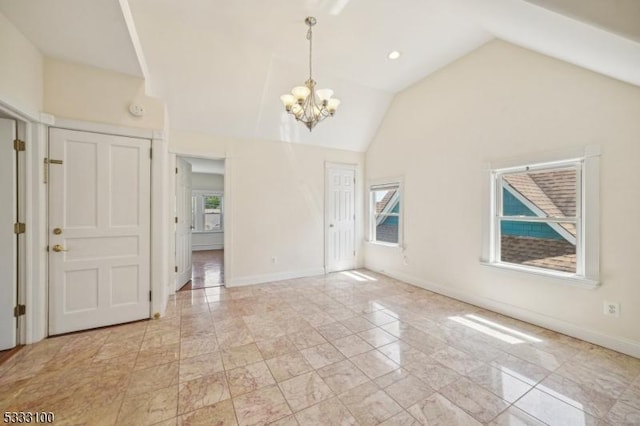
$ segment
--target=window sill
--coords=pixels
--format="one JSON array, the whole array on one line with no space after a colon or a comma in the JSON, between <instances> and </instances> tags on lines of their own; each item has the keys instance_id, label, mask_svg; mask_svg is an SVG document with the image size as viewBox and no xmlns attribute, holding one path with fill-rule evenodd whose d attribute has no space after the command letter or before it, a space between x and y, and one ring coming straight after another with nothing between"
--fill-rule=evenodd
<instances>
[{"instance_id":1,"label":"window sill","mask_svg":"<svg viewBox=\"0 0 640 426\"><path fill-rule=\"evenodd\" d=\"M597 289L601 284L599 281L574 274L560 272L550 271L538 268L522 266L520 265L493 262L482 260L480 260L481 265L500 269L527 273L531 274L559 280L565 284L588 289Z\"/></svg>"},{"instance_id":2,"label":"window sill","mask_svg":"<svg viewBox=\"0 0 640 426\"><path fill-rule=\"evenodd\" d=\"M394 248L401 248L400 244L396 243L390 243L378 241L374 241L368 240L367 243L372 245L385 247Z\"/></svg>"},{"instance_id":3,"label":"window sill","mask_svg":"<svg viewBox=\"0 0 640 426\"><path fill-rule=\"evenodd\" d=\"M224 231L224 230L206 231L200 231L192 230L192 234L212 234L223 233Z\"/></svg>"}]
</instances>

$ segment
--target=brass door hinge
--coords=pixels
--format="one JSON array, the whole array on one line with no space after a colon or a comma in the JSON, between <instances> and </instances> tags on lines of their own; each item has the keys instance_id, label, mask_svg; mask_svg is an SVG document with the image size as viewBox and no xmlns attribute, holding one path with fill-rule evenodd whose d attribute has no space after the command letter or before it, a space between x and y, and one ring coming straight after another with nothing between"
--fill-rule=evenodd
<instances>
[{"instance_id":1,"label":"brass door hinge","mask_svg":"<svg viewBox=\"0 0 640 426\"><path fill-rule=\"evenodd\" d=\"M149 300L151 303L152 299L152 291L149 291Z\"/></svg>"},{"instance_id":2,"label":"brass door hinge","mask_svg":"<svg viewBox=\"0 0 640 426\"><path fill-rule=\"evenodd\" d=\"M26 227L25 223L21 223L19 222L14 224L14 233L17 234L22 234L26 232Z\"/></svg>"},{"instance_id":3,"label":"brass door hinge","mask_svg":"<svg viewBox=\"0 0 640 426\"><path fill-rule=\"evenodd\" d=\"M17 151L25 151L26 148L25 143L25 142L19 139L15 139L14 142L14 150Z\"/></svg>"},{"instance_id":4,"label":"brass door hinge","mask_svg":"<svg viewBox=\"0 0 640 426\"><path fill-rule=\"evenodd\" d=\"M178 169L176 166L175 170L175 174L178 174Z\"/></svg>"},{"instance_id":5,"label":"brass door hinge","mask_svg":"<svg viewBox=\"0 0 640 426\"><path fill-rule=\"evenodd\" d=\"M18 305L14 307L14 317L18 317L26 314L26 305L24 305L18 304Z\"/></svg>"},{"instance_id":6,"label":"brass door hinge","mask_svg":"<svg viewBox=\"0 0 640 426\"><path fill-rule=\"evenodd\" d=\"M178 218L176 215L175 219L175 223L178 223Z\"/></svg>"},{"instance_id":7,"label":"brass door hinge","mask_svg":"<svg viewBox=\"0 0 640 426\"><path fill-rule=\"evenodd\" d=\"M178 266L174 266L176 267L174 268L176 273L178 272Z\"/></svg>"},{"instance_id":8,"label":"brass door hinge","mask_svg":"<svg viewBox=\"0 0 640 426\"><path fill-rule=\"evenodd\" d=\"M152 151L153 153L152 148L150 148L149 155L150 153L150 157L148 158L152 159Z\"/></svg>"}]
</instances>

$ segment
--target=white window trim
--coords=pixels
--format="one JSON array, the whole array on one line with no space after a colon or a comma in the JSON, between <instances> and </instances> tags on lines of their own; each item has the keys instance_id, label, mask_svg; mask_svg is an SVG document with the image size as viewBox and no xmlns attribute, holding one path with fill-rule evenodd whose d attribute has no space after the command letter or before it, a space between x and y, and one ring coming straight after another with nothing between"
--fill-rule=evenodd
<instances>
[{"instance_id":1,"label":"white window trim","mask_svg":"<svg viewBox=\"0 0 640 426\"><path fill-rule=\"evenodd\" d=\"M555 279L560 283L591 289L601 286L599 271L599 186L600 149L597 145L576 150L514 159L490 163L487 167L488 194L485 198L489 204L485 209L490 215L485 221L486 227L483 237L483 251L480 261L482 265L519 272L523 272ZM535 267L513 264L499 261L499 233L497 215L498 201L497 197L501 197L501 192L497 190L496 172L523 170L528 165L535 169L557 167L579 163L580 186L576 201L579 205L581 214L577 218L576 226L579 230L577 234L576 249L577 270L575 274Z\"/></svg>"},{"instance_id":2,"label":"white window trim","mask_svg":"<svg viewBox=\"0 0 640 426\"><path fill-rule=\"evenodd\" d=\"M368 204L367 208L368 222L367 243L373 244L379 246L395 248L403 248L404 240L404 207L405 201L404 182L404 178L400 176L399 177L371 180L368 183L367 189L368 193ZM374 201L372 195L372 190L383 188L386 186L398 186L399 207L400 211L398 215L398 243L392 243L381 241L377 241L372 239L375 232L375 215L373 212Z\"/></svg>"},{"instance_id":3,"label":"white window trim","mask_svg":"<svg viewBox=\"0 0 640 426\"><path fill-rule=\"evenodd\" d=\"M221 209L221 225L220 230L214 230L210 231L202 230L198 230L198 225L202 228L204 227L204 205L199 206L200 215L196 214L196 220L199 224L194 223L193 226L192 233L197 234L210 234L223 233L225 225L224 218L224 208L225 202L224 195L223 191L215 190L214 191L208 190L199 190L192 190L192 196L199 196L206 195L219 196L222 198ZM200 198L201 202L204 203L203 198Z\"/></svg>"}]
</instances>

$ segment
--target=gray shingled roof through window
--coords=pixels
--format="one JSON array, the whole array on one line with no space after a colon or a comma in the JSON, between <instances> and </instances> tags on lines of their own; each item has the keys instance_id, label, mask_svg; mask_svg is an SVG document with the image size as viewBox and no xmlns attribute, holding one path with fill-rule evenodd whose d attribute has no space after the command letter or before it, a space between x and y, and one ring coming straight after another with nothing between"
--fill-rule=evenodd
<instances>
[{"instance_id":1,"label":"gray shingled roof through window","mask_svg":"<svg viewBox=\"0 0 640 426\"><path fill-rule=\"evenodd\" d=\"M387 192L383 198L378 202L376 202L376 214L378 214L384 211L387 206L387 205L392 199L395 194L396 194L397 190L387 190Z\"/></svg>"},{"instance_id":2,"label":"gray shingled roof through window","mask_svg":"<svg viewBox=\"0 0 640 426\"><path fill-rule=\"evenodd\" d=\"M551 239L503 235L501 238L501 260L505 262L542 268L565 272L576 273L576 250L575 246L563 239Z\"/></svg>"}]
</instances>

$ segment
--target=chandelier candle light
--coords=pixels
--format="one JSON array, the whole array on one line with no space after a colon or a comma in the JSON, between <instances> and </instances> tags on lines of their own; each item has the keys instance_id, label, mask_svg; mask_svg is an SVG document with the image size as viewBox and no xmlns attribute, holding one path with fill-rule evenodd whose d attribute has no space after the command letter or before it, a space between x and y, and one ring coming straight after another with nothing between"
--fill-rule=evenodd
<instances>
[{"instance_id":1,"label":"chandelier candle light","mask_svg":"<svg viewBox=\"0 0 640 426\"><path fill-rule=\"evenodd\" d=\"M317 123L334 114L337 108L340 103L340 99L332 98L334 90L328 89L315 89L316 83L312 78L312 28L317 22L314 17L307 17L304 22L309 28L306 36L309 41L309 77L304 86L297 86L292 89L291 94L282 95L280 98L284 105L287 112L293 115L297 120L305 124L310 131L315 127Z\"/></svg>"}]
</instances>

